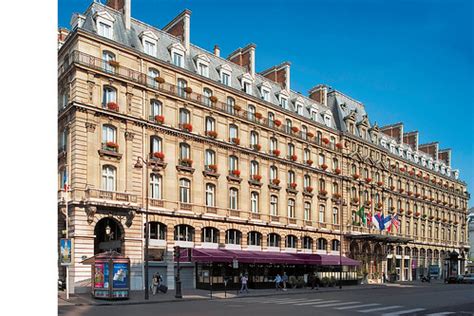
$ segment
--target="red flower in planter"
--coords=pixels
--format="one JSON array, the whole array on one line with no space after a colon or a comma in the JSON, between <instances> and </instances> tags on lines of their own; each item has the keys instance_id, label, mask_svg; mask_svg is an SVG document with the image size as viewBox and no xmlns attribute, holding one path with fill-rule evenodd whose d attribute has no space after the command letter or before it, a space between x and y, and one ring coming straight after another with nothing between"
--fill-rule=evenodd
<instances>
[{"instance_id":1,"label":"red flower in planter","mask_svg":"<svg viewBox=\"0 0 474 316\"><path fill-rule=\"evenodd\" d=\"M280 180L277 178L273 179L272 182L273 184L278 186L280 184Z\"/></svg>"},{"instance_id":2,"label":"red flower in planter","mask_svg":"<svg viewBox=\"0 0 474 316\"><path fill-rule=\"evenodd\" d=\"M429 180L429 176L427 174L425 177L424 175L424 180L428 181Z\"/></svg>"},{"instance_id":3,"label":"red flower in planter","mask_svg":"<svg viewBox=\"0 0 474 316\"><path fill-rule=\"evenodd\" d=\"M401 187L399 190L400 193L403 193L404 191L403 187L402 189Z\"/></svg>"},{"instance_id":4,"label":"red flower in planter","mask_svg":"<svg viewBox=\"0 0 474 316\"><path fill-rule=\"evenodd\" d=\"M431 183L436 183L436 179L433 178L431 181L433 182Z\"/></svg>"},{"instance_id":5,"label":"red flower in planter","mask_svg":"<svg viewBox=\"0 0 474 316\"><path fill-rule=\"evenodd\" d=\"M338 149L342 149L343 147L344 146L340 143L336 143L336 148Z\"/></svg>"},{"instance_id":6,"label":"red flower in planter","mask_svg":"<svg viewBox=\"0 0 474 316\"><path fill-rule=\"evenodd\" d=\"M275 120L274 121L275 126L279 127L282 123L280 120L277 119Z\"/></svg>"},{"instance_id":7,"label":"red flower in planter","mask_svg":"<svg viewBox=\"0 0 474 316\"><path fill-rule=\"evenodd\" d=\"M411 215L412 213L411 209L410 211L409 209L407 212L408 215Z\"/></svg>"},{"instance_id":8,"label":"red flower in planter","mask_svg":"<svg viewBox=\"0 0 474 316\"><path fill-rule=\"evenodd\" d=\"M253 147L255 150L260 151L261 149L261 145L259 144L254 144Z\"/></svg>"},{"instance_id":9,"label":"red flower in planter","mask_svg":"<svg viewBox=\"0 0 474 316\"><path fill-rule=\"evenodd\" d=\"M107 102L107 107L109 110L118 111L119 109L119 107L117 103L113 102L109 102L108 104Z\"/></svg>"},{"instance_id":10,"label":"red flower in planter","mask_svg":"<svg viewBox=\"0 0 474 316\"><path fill-rule=\"evenodd\" d=\"M162 77L158 76L154 78L155 81L161 84L165 82L165 79Z\"/></svg>"},{"instance_id":11,"label":"red flower in planter","mask_svg":"<svg viewBox=\"0 0 474 316\"><path fill-rule=\"evenodd\" d=\"M153 155L155 158L162 160L166 157L165 156L163 152L154 152Z\"/></svg>"},{"instance_id":12,"label":"red flower in planter","mask_svg":"<svg viewBox=\"0 0 474 316\"><path fill-rule=\"evenodd\" d=\"M423 199L427 200L425 199L429 198L425 195L423 197Z\"/></svg>"},{"instance_id":13,"label":"red flower in planter","mask_svg":"<svg viewBox=\"0 0 474 316\"><path fill-rule=\"evenodd\" d=\"M238 138L232 138L231 140L234 144L239 145L240 145L240 139Z\"/></svg>"},{"instance_id":14,"label":"red flower in planter","mask_svg":"<svg viewBox=\"0 0 474 316\"><path fill-rule=\"evenodd\" d=\"M157 122L163 124L165 119L166 118L162 115L157 115L154 117Z\"/></svg>"},{"instance_id":15,"label":"red flower in planter","mask_svg":"<svg viewBox=\"0 0 474 316\"><path fill-rule=\"evenodd\" d=\"M309 186L308 185L305 189L305 191L311 193L313 191L313 187Z\"/></svg>"},{"instance_id":16,"label":"red flower in planter","mask_svg":"<svg viewBox=\"0 0 474 316\"><path fill-rule=\"evenodd\" d=\"M404 210L405 209L400 209L399 212L401 214L403 214Z\"/></svg>"},{"instance_id":17,"label":"red flower in planter","mask_svg":"<svg viewBox=\"0 0 474 316\"><path fill-rule=\"evenodd\" d=\"M192 125L189 123L186 123L182 124L183 129L184 129L189 132L192 132Z\"/></svg>"},{"instance_id":18,"label":"red flower in planter","mask_svg":"<svg viewBox=\"0 0 474 316\"><path fill-rule=\"evenodd\" d=\"M110 148L117 149L119 148L117 147L119 147L117 143L109 141L109 142L106 143L106 146Z\"/></svg>"},{"instance_id":19,"label":"red flower in planter","mask_svg":"<svg viewBox=\"0 0 474 316\"><path fill-rule=\"evenodd\" d=\"M383 206L383 204L379 202L378 204L377 202L377 208L382 208Z\"/></svg>"},{"instance_id":20,"label":"red flower in planter","mask_svg":"<svg viewBox=\"0 0 474 316\"><path fill-rule=\"evenodd\" d=\"M294 154L290 156L290 158L292 161L296 161L297 159L297 155Z\"/></svg>"},{"instance_id":21,"label":"red flower in planter","mask_svg":"<svg viewBox=\"0 0 474 316\"><path fill-rule=\"evenodd\" d=\"M401 167L400 170L401 172L405 172L405 168L403 167Z\"/></svg>"},{"instance_id":22,"label":"red flower in planter","mask_svg":"<svg viewBox=\"0 0 474 316\"><path fill-rule=\"evenodd\" d=\"M319 193L320 195L325 196L327 195L327 191L325 190L320 190Z\"/></svg>"},{"instance_id":23,"label":"red flower in planter","mask_svg":"<svg viewBox=\"0 0 474 316\"><path fill-rule=\"evenodd\" d=\"M324 171L325 170L328 168L328 165L326 164L322 164L321 167Z\"/></svg>"},{"instance_id":24,"label":"red flower in planter","mask_svg":"<svg viewBox=\"0 0 474 316\"><path fill-rule=\"evenodd\" d=\"M372 180L372 178L366 178L365 181L366 183L370 183Z\"/></svg>"},{"instance_id":25,"label":"red flower in planter","mask_svg":"<svg viewBox=\"0 0 474 316\"><path fill-rule=\"evenodd\" d=\"M422 177L422 172L418 172L417 176L420 177Z\"/></svg>"},{"instance_id":26,"label":"red flower in planter","mask_svg":"<svg viewBox=\"0 0 474 316\"><path fill-rule=\"evenodd\" d=\"M329 140L328 138L324 137L323 136L322 141L323 143L327 145L330 141Z\"/></svg>"},{"instance_id":27,"label":"red flower in planter","mask_svg":"<svg viewBox=\"0 0 474 316\"><path fill-rule=\"evenodd\" d=\"M337 168L336 167L335 172L336 174L340 174L341 173L341 169Z\"/></svg>"},{"instance_id":28,"label":"red flower in planter","mask_svg":"<svg viewBox=\"0 0 474 316\"><path fill-rule=\"evenodd\" d=\"M391 187L390 185L390 190L392 190L392 192L395 188L396 187L392 185Z\"/></svg>"},{"instance_id":29,"label":"red flower in planter","mask_svg":"<svg viewBox=\"0 0 474 316\"><path fill-rule=\"evenodd\" d=\"M255 113L255 115L256 119L260 120L263 116L262 113L259 112Z\"/></svg>"},{"instance_id":30,"label":"red flower in planter","mask_svg":"<svg viewBox=\"0 0 474 316\"><path fill-rule=\"evenodd\" d=\"M377 184L378 186L382 186L383 184L383 182L382 181L378 181Z\"/></svg>"},{"instance_id":31,"label":"red flower in planter","mask_svg":"<svg viewBox=\"0 0 474 316\"><path fill-rule=\"evenodd\" d=\"M359 198L358 197L354 197L353 199L352 197L352 201L355 203L358 203L359 202Z\"/></svg>"},{"instance_id":32,"label":"red flower in planter","mask_svg":"<svg viewBox=\"0 0 474 316\"><path fill-rule=\"evenodd\" d=\"M310 159L309 159L305 162L309 165L312 165L313 163L314 162Z\"/></svg>"},{"instance_id":33,"label":"red flower in planter","mask_svg":"<svg viewBox=\"0 0 474 316\"><path fill-rule=\"evenodd\" d=\"M315 135L311 132L307 132L307 137L309 138L313 138Z\"/></svg>"},{"instance_id":34,"label":"red flower in planter","mask_svg":"<svg viewBox=\"0 0 474 316\"><path fill-rule=\"evenodd\" d=\"M281 152L279 151L281 150L275 149L274 149L272 153L274 154L272 155L279 156Z\"/></svg>"},{"instance_id":35,"label":"red flower in planter","mask_svg":"<svg viewBox=\"0 0 474 316\"><path fill-rule=\"evenodd\" d=\"M433 220L434 218L433 214L432 216L431 214L429 217L430 220Z\"/></svg>"},{"instance_id":36,"label":"red flower in planter","mask_svg":"<svg viewBox=\"0 0 474 316\"><path fill-rule=\"evenodd\" d=\"M365 203L365 204L370 206L372 202L371 200L367 200Z\"/></svg>"},{"instance_id":37,"label":"red flower in planter","mask_svg":"<svg viewBox=\"0 0 474 316\"><path fill-rule=\"evenodd\" d=\"M411 191L409 191L407 192L408 196L410 196L414 193Z\"/></svg>"},{"instance_id":38,"label":"red flower in planter","mask_svg":"<svg viewBox=\"0 0 474 316\"><path fill-rule=\"evenodd\" d=\"M212 103L216 103L218 100L216 96L211 96L209 99Z\"/></svg>"},{"instance_id":39,"label":"red flower in planter","mask_svg":"<svg viewBox=\"0 0 474 316\"><path fill-rule=\"evenodd\" d=\"M421 213L420 212L416 212L415 215L415 216L419 217Z\"/></svg>"},{"instance_id":40,"label":"red flower in planter","mask_svg":"<svg viewBox=\"0 0 474 316\"><path fill-rule=\"evenodd\" d=\"M290 182L290 187L294 189L297 187L297 183L293 182L291 184Z\"/></svg>"},{"instance_id":41,"label":"red flower in planter","mask_svg":"<svg viewBox=\"0 0 474 316\"><path fill-rule=\"evenodd\" d=\"M337 193L334 193L333 196L336 200L337 199L341 198L341 194Z\"/></svg>"},{"instance_id":42,"label":"red flower in planter","mask_svg":"<svg viewBox=\"0 0 474 316\"><path fill-rule=\"evenodd\" d=\"M217 165L216 164L212 164L207 167L214 172L218 171L217 170Z\"/></svg>"},{"instance_id":43,"label":"red flower in planter","mask_svg":"<svg viewBox=\"0 0 474 316\"><path fill-rule=\"evenodd\" d=\"M415 193L415 197L418 197L416 198L420 197L420 193Z\"/></svg>"},{"instance_id":44,"label":"red flower in planter","mask_svg":"<svg viewBox=\"0 0 474 316\"><path fill-rule=\"evenodd\" d=\"M262 176L257 174L252 176L253 180L260 182L262 178Z\"/></svg>"},{"instance_id":45,"label":"red flower in planter","mask_svg":"<svg viewBox=\"0 0 474 316\"><path fill-rule=\"evenodd\" d=\"M359 174L354 174L352 175L353 179L357 180L360 176Z\"/></svg>"},{"instance_id":46,"label":"red flower in planter","mask_svg":"<svg viewBox=\"0 0 474 316\"><path fill-rule=\"evenodd\" d=\"M216 138L218 134L217 133L216 131L208 131L207 130L206 135L213 138Z\"/></svg>"},{"instance_id":47,"label":"red flower in planter","mask_svg":"<svg viewBox=\"0 0 474 316\"><path fill-rule=\"evenodd\" d=\"M395 166L397 165L393 164L390 166L394 169L397 167Z\"/></svg>"},{"instance_id":48,"label":"red flower in planter","mask_svg":"<svg viewBox=\"0 0 474 316\"><path fill-rule=\"evenodd\" d=\"M234 110L238 112L242 109L241 106L237 105L234 105Z\"/></svg>"},{"instance_id":49,"label":"red flower in planter","mask_svg":"<svg viewBox=\"0 0 474 316\"><path fill-rule=\"evenodd\" d=\"M294 126L291 128L292 132L297 133L299 131L298 127Z\"/></svg>"},{"instance_id":50,"label":"red flower in planter","mask_svg":"<svg viewBox=\"0 0 474 316\"><path fill-rule=\"evenodd\" d=\"M412 170L413 171L409 171L409 174L412 176L416 173Z\"/></svg>"},{"instance_id":51,"label":"red flower in planter","mask_svg":"<svg viewBox=\"0 0 474 316\"><path fill-rule=\"evenodd\" d=\"M232 170L232 175L237 176L235 177L239 177L241 173L240 170Z\"/></svg>"},{"instance_id":52,"label":"red flower in planter","mask_svg":"<svg viewBox=\"0 0 474 316\"><path fill-rule=\"evenodd\" d=\"M183 158L182 160L181 158L181 163L185 165L191 166L193 162L193 160L189 158Z\"/></svg>"},{"instance_id":53,"label":"red flower in planter","mask_svg":"<svg viewBox=\"0 0 474 316\"><path fill-rule=\"evenodd\" d=\"M185 87L184 90L184 92L188 93L192 93L193 91L191 87Z\"/></svg>"}]
</instances>

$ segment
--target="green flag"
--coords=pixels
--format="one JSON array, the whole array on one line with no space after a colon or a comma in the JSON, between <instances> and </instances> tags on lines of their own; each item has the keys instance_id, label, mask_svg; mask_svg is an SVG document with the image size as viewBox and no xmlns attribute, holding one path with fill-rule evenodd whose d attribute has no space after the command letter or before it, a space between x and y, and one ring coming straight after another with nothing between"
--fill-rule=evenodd
<instances>
[{"instance_id":1,"label":"green flag","mask_svg":"<svg viewBox=\"0 0 474 316\"><path fill-rule=\"evenodd\" d=\"M363 205L356 213L356 215L357 215L361 218L364 225L366 224L366 222L365 209Z\"/></svg>"}]
</instances>

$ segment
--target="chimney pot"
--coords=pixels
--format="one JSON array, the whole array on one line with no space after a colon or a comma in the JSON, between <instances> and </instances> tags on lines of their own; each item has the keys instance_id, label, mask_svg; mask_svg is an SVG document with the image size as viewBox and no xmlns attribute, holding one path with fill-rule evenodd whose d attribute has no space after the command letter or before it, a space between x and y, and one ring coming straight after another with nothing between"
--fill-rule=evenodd
<instances>
[{"instance_id":1,"label":"chimney pot","mask_svg":"<svg viewBox=\"0 0 474 316\"><path fill-rule=\"evenodd\" d=\"M216 44L214 47L214 55L218 57L220 57L220 47Z\"/></svg>"}]
</instances>

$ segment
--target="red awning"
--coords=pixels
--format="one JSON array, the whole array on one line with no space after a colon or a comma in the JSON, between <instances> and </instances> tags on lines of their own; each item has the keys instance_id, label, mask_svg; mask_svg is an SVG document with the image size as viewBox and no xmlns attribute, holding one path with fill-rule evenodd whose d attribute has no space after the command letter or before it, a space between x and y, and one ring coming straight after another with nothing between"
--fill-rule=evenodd
<instances>
[{"instance_id":1,"label":"red awning","mask_svg":"<svg viewBox=\"0 0 474 316\"><path fill-rule=\"evenodd\" d=\"M218 249L192 248L192 261L195 262L207 263L214 262L223 262L230 263L235 259L242 263L256 263L279 264L295 264L300 265L304 264L315 265L339 265L339 256L335 255L312 254L302 253L269 252L261 251L251 251L222 249ZM358 261L346 257L342 257L342 265L349 266L353 266L360 265Z\"/></svg>"}]
</instances>

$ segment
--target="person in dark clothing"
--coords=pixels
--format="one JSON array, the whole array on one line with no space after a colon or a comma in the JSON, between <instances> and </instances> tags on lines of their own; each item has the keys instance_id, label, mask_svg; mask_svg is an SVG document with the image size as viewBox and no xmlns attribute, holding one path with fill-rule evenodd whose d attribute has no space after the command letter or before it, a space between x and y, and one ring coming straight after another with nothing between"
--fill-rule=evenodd
<instances>
[{"instance_id":1,"label":"person in dark clothing","mask_svg":"<svg viewBox=\"0 0 474 316\"><path fill-rule=\"evenodd\" d=\"M321 280L320 279L316 273L315 274L315 282L317 289L318 291L319 289Z\"/></svg>"},{"instance_id":2,"label":"person in dark clothing","mask_svg":"<svg viewBox=\"0 0 474 316\"><path fill-rule=\"evenodd\" d=\"M314 290L316 283L316 278L314 272L310 274L309 277L309 283L311 286L311 290Z\"/></svg>"}]
</instances>

